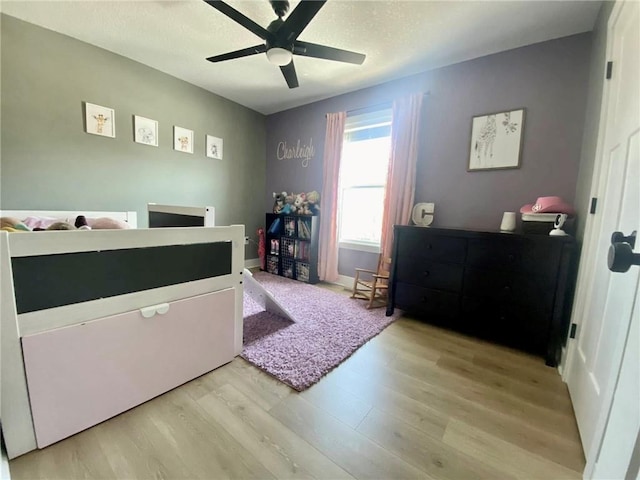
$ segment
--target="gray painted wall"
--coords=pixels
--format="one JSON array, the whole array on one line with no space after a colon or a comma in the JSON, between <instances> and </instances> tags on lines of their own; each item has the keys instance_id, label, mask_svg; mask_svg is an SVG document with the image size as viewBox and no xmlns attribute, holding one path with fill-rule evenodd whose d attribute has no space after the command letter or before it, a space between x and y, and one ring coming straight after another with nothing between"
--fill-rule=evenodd
<instances>
[{"instance_id":1,"label":"gray painted wall","mask_svg":"<svg viewBox=\"0 0 640 480\"><path fill-rule=\"evenodd\" d=\"M503 211L518 211L523 204L535 202L538 196L558 195L572 203L575 197L585 116L592 34L587 33L541 43L445 67L268 116L266 149L267 175L265 206L268 211L272 205L271 191L322 191L322 160L326 113L344 110L351 111L391 101L395 97L413 92L429 92L424 101L422 129L424 133L419 152L415 201L436 203L434 226L498 230ZM472 116L519 108L526 108L521 168L513 170L467 172ZM278 143L285 141L289 144L308 143L312 137L316 152L306 168L297 160L277 160ZM340 274L352 276L355 266L374 268L377 256L340 250Z\"/></svg>"},{"instance_id":2,"label":"gray painted wall","mask_svg":"<svg viewBox=\"0 0 640 480\"><path fill-rule=\"evenodd\" d=\"M1 22L2 72L1 95L2 141L0 206L5 209L137 210L141 226L146 226L146 204L150 202L198 206L211 205L216 208L217 225L245 224L248 235L255 237L255 230L264 223L264 212L260 200L265 196L265 117L261 114L156 70L107 51L2 14ZM114 108L116 113L116 139L84 133L83 101ZM133 114L155 119L159 122L159 148L133 143ZM193 130L195 138L194 155L173 151L173 125ZM204 150L206 133L224 139L224 157L223 161L206 158ZM253 244L247 247L246 258L256 258L257 250Z\"/></svg>"},{"instance_id":3,"label":"gray painted wall","mask_svg":"<svg viewBox=\"0 0 640 480\"><path fill-rule=\"evenodd\" d=\"M580 166L576 187L575 204L577 211L576 237L581 245L584 233L586 221L590 205L591 191L600 121L601 107L605 78L607 31L607 23L615 2L607 0L601 7L593 32L593 42L589 75L589 81L586 105L586 112L583 136Z\"/></svg>"}]
</instances>

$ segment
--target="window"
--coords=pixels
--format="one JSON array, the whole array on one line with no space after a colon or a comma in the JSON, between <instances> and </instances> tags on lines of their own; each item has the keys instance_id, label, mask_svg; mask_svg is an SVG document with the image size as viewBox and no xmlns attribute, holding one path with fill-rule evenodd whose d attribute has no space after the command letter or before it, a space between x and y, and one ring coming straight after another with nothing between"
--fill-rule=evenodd
<instances>
[{"instance_id":1,"label":"window","mask_svg":"<svg viewBox=\"0 0 640 480\"><path fill-rule=\"evenodd\" d=\"M338 212L339 221L338 230L340 247L378 252L381 238L384 197L391 146L391 125L392 115L391 108L379 111L348 117L346 121L339 181Z\"/></svg>"}]
</instances>

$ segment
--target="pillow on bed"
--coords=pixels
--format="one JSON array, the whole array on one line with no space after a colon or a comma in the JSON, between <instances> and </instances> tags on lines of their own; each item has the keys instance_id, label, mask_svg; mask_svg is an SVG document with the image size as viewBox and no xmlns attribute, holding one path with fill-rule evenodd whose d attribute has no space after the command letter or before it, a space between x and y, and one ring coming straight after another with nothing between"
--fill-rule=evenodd
<instances>
[{"instance_id":1,"label":"pillow on bed","mask_svg":"<svg viewBox=\"0 0 640 480\"><path fill-rule=\"evenodd\" d=\"M27 217L21 222L31 229L38 228L45 229L54 223L61 221L65 221L68 222L68 219L63 219L51 217Z\"/></svg>"},{"instance_id":2,"label":"pillow on bed","mask_svg":"<svg viewBox=\"0 0 640 480\"><path fill-rule=\"evenodd\" d=\"M102 217L98 218L87 218L87 223L91 229L127 229L131 228L127 222L107 217Z\"/></svg>"}]
</instances>

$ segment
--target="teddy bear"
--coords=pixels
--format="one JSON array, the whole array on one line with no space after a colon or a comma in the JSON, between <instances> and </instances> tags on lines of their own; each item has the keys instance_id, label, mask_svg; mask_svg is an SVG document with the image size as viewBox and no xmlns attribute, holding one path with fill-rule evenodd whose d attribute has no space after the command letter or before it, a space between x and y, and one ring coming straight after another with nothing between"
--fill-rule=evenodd
<instances>
[{"instance_id":1,"label":"teddy bear","mask_svg":"<svg viewBox=\"0 0 640 480\"><path fill-rule=\"evenodd\" d=\"M279 193L273 192L274 201L273 212L274 213L278 214L283 213L282 211L284 207L287 194L286 192L281 192Z\"/></svg>"}]
</instances>

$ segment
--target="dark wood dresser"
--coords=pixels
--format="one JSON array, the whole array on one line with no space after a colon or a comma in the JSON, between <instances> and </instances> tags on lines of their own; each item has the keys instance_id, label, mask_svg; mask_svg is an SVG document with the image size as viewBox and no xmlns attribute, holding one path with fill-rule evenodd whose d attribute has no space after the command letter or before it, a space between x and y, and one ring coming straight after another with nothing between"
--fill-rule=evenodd
<instances>
[{"instance_id":1,"label":"dark wood dresser","mask_svg":"<svg viewBox=\"0 0 640 480\"><path fill-rule=\"evenodd\" d=\"M387 315L391 315L396 307L429 322L536 354L544 357L547 365L557 366L568 328L573 295L575 243L574 237L560 237L407 226L395 226L393 257Z\"/></svg>"}]
</instances>

